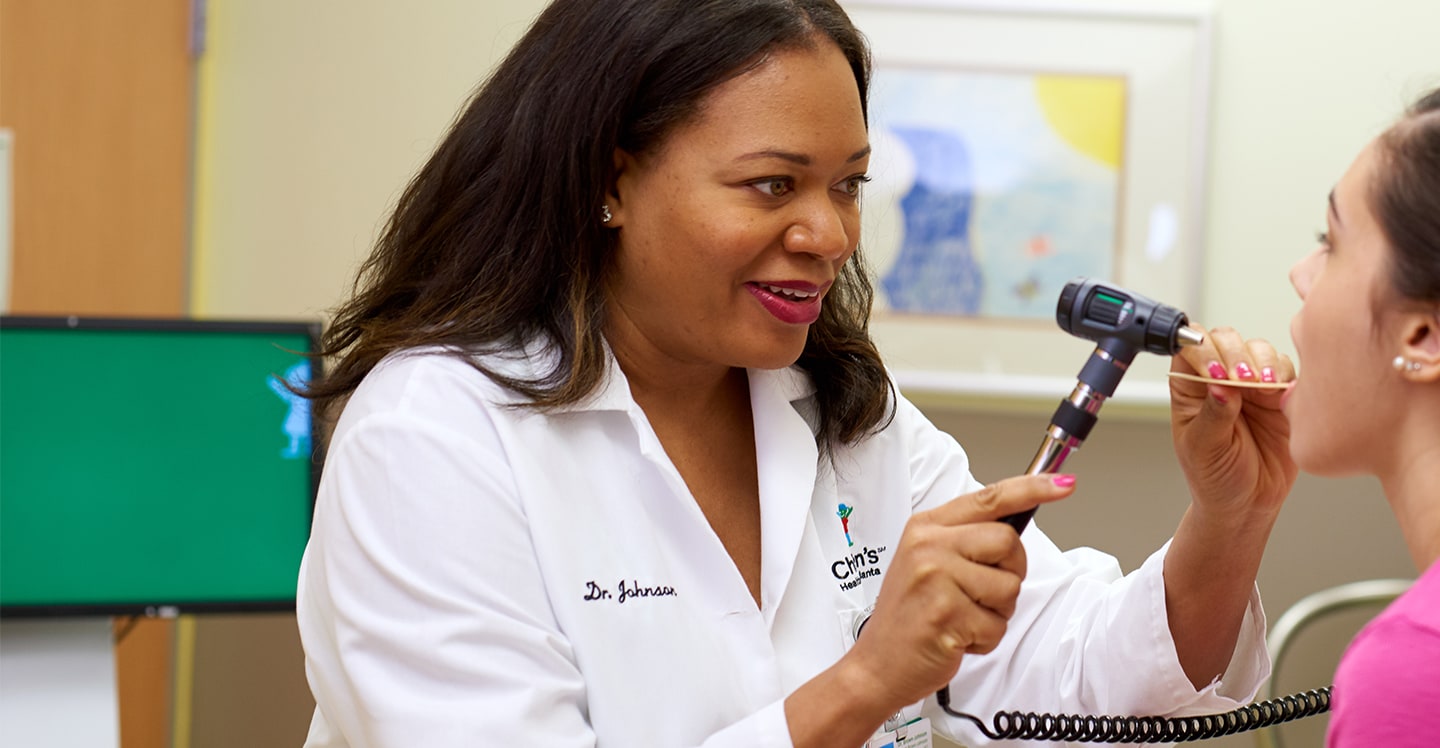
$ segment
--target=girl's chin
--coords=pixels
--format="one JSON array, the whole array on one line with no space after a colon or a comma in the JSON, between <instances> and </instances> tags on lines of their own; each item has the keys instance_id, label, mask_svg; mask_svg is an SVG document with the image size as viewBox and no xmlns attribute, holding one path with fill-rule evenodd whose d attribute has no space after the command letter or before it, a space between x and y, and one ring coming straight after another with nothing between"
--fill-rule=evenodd
<instances>
[{"instance_id":1,"label":"girl's chin","mask_svg":"<svg viewBox=\"0 0 1440 748\"><path fill-rule=\"evenodd\" d=\"M1304 440L1294 440L1292 432L1292 438L1289 444L1289 454L1298 469L1312 475L1322 475L1328 467L1334 463L1318 458L1314 445L1307 445Z\"/></svg>"},{"instance_id":2,"label":"girl's chin","mask_svg":"<svg viewBox=\"0 0 1440 748\"><path fill-rule=\"evenodd\" d=\"M1345 437L1316 431L1296 431L1293 422L1288 454L1298 469L1312 476L1327 478L1340 478L1369 473L1366 465L1356 453L1354 445L1343 443Z\"/></svg>"}]
</instances>

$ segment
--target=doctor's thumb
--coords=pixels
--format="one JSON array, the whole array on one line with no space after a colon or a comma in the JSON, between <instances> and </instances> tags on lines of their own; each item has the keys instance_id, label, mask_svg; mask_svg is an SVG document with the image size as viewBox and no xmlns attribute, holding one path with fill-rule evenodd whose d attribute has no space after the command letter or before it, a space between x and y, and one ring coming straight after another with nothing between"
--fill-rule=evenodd
<instances>
[{"instance_id":1,"label":"doctor's thumb","mask_svg":"<svg viewBox=\"0 0 1440 748\"><path fill-rule=\"evenodd\" d=\"M1232 430L1240 416L1243 402L1240 390L1215 384L1207 384L1203 399L1194 410L1186 409L1182 417L1173 422L1175 439L1194 447L1198 442L1215 447L1229 443Z\"/></svg>"},{"instance_id":2,"label":"doctor's thumb","mask_svg":"<svg viewBox=\"0 0 1440 748\"><path fill-rule=\"evenodd\" d=\"M1209 383L1204 401L1191 425L1191 429L1198 429L1200 434L1213 434L1218 438L1223 438L1228 442L1229 430L1240 416L1242 405L1242 395L1239 389Z\"/></svg>"},{"instance_id":3,"label":"doctor's thumb","mask_svg":"<svg viewBox=\"0 0 1440 748\"><path fill-rule=\"evenodd\" d=\"M1211 410L1218 416L1222 416L1232 418L1238 414L1242 397L1242 392L1236 388L1212 383L1207 385L1206 409Z\"/></svg>"}]
</instances>

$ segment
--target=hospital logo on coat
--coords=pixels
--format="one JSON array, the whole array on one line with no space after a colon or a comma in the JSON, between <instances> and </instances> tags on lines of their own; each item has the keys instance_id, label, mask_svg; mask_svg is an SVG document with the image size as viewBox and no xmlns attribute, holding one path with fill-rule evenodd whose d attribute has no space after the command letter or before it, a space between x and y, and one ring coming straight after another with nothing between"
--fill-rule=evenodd
<instances>
[{"instance_id":1,"label":"hospital logo on coat","mask_svg":"<svg viewBox=\"0 0 1440 748\"><path fill-rule=\"evenodd\" d=\"M853 512L854 507L841 503L838 506L837 516L839 517L841 524L848 546L853 547L854 544L849 531L849 518Z\"/></svg>"}]
</instances>

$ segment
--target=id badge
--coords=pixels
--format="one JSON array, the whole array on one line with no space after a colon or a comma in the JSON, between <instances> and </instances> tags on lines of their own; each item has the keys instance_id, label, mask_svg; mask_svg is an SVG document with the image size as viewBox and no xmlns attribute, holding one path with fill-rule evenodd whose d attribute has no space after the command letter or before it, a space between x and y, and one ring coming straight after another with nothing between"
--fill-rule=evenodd
<instances>
[{"instance_id":1,"label":"id badge","mask_svg":"<svg viewBox=\"0 0 1440 748\"><path fill-rule=\"evenodd\" d=\"M891 731L886 731L876 734L867 744L867 748L932 748L932 736L930 719L921 717Z\"/></svg>"}]
</instances>

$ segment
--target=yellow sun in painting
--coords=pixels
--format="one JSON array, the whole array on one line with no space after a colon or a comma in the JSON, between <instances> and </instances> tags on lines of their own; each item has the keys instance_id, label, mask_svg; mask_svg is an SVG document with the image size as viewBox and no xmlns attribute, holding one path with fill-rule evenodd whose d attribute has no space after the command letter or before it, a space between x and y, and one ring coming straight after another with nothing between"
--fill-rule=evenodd
<instances>
[{"instance_id":1,"label":"yellow sun in painting","mask_svg":"<svg viewBox=\"0 0 1440 748\"><path fill-rule=\"evenodd\" d=\"M1036 98L1047 121L1061 139L1080 152L1112 168L1119 169L1124 137L1125 105L1125 80L1120 77L1041 75L1035 78Z\"/></svg>"}]
</instances>

